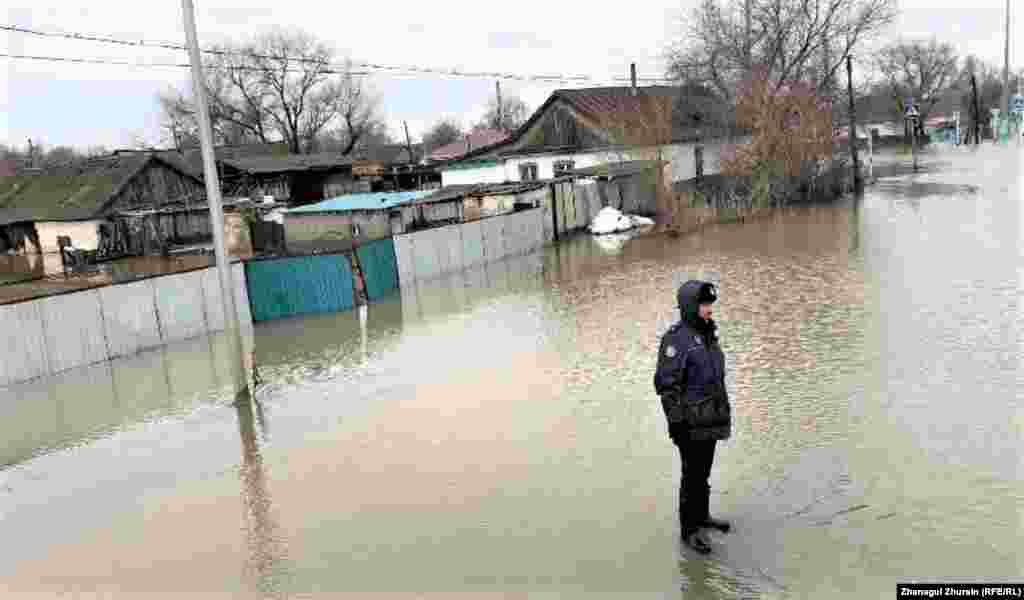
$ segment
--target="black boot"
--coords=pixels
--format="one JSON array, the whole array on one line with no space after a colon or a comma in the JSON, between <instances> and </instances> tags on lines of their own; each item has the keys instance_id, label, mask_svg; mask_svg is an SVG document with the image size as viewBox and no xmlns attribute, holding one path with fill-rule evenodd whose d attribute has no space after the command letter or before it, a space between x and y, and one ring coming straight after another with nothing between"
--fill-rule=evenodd
<instances>
[{"instance_id":1,"label":"black boot","mask_svg":"<svg viewBox=\"0 0 1024 600\"><path fill-rule=\"evenodd\" d=\"M712 550L709 542L706 538L703 533L698 530L684 535L683 540L684 544L701 554L709 554Z\"/></svg>"},{"instance_id":2,"label":"black boot","mask_svg":"<svg viewBox=\"0 0 1024 600\"><path fill-rule=\"evenodd\" d=\"M730 532L731 526L729 521L714 518L709 516L701 524L703 527L716 529L724 533Z\"/></svg>"}]
</instances>

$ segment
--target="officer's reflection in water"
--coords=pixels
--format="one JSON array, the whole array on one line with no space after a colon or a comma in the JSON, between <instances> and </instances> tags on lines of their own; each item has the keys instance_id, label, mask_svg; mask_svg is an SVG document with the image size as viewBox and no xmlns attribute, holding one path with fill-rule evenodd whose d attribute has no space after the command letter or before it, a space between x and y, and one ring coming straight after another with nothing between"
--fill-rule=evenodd
<instances>
[{"instance_id":1,"label":"officer's reflection in water","mask_svg":"<svg viewBox=\"0 0 1024 600\"><path fill-rule=\"evenodd\" d=\"M716 335L716 325L712 318L712 306L717 299L717 288L707 281L689 280L678 289L677 298L681 319L664 334L660 343L654 385L667 420L670 438L679 449L682 467L679 500L681 538L684 544L703 554L711 553L711 545L701 529L712 528L728 533L731 525L726 521L712 518L709 511L710 488L708 481L713 461L716 441L729 438L731 434L731 411L724 378L725 359Z\"/></svg>"}]
</instances>

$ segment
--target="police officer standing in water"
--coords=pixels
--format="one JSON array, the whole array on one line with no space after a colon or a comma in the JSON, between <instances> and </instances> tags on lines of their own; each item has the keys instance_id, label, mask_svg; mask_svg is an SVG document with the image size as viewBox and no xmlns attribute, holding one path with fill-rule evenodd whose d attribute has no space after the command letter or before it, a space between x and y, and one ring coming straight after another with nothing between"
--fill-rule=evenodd
<instances>
[{"instance_id":1,"label":"police officer standing in water","mask_svg":"<svg viewBox=\"0 0 1024 600\"><path fill-rule=\"evenodd\" d=\"M724 354L720 348L712 315L712 305L717 299L717 288L709 282L691 280L681 286L676 295L682 319L668 330L661 339L654 384L667 420L669 436L679 449L682 467L679 497L679 516L683 543L702 554L711 553L710 543L701 530L709 527L728 533L731 525L726 521L712 518L709 511L710 488L708 483L717 440L729 439L731 432L731 413L724 375Z\"/></svg>"}]
</instances>

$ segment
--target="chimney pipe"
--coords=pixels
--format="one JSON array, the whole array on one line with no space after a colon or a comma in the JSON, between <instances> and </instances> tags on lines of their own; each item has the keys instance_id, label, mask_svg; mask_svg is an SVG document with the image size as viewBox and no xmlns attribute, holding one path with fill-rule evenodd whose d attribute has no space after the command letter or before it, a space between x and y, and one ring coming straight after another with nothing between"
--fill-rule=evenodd
<instances>
[{"instance_id":1,"label":"chimney pipe","mask_svg":"<svg viewBox=\"0 0 1024 600\"><path fill-rule=\"evenodd\" d=\"M631 73L631 94L636 97L637 91L636 64L632 62L630 67Z\"/></svg>"}]
</instances>

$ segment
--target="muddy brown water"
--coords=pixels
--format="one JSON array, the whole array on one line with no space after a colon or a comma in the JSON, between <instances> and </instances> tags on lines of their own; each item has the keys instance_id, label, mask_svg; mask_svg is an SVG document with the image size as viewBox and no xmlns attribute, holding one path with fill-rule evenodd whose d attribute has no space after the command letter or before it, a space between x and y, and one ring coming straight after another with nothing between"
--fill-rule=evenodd
<instances>
[{"instance_id":1,"label":"muddy brown water","mask_svg":"<svg viewBox=\"0 0 1024 600\"><path fill-rule=\"evenodd\" d=\"M232 405L226 344L219 335L39 382L0 389L3 466L0 477L0 590L7 596L75 591L114 597L318 597L333 592L479 597L502 591L562 597L683 598L890 598L901 581L1014 581L1024 572L1024 405L1020 153L986 148L930 155L928 172L890 174L858 201L785 211L765 220L714 227L686 237L650 236L604 245L582 236L544 251L405 292L365 310L260 323L250 344L260 382L255 401ZM731 534L711 533L714 554L702 559L679 548L675 507L679 464L650 383L659 334L674 320L674 287L690 275L720 282L719 320L734 411L734 436L719 444L712 476L712 512L734 522Z\"/></svg>"}]
</instances>

